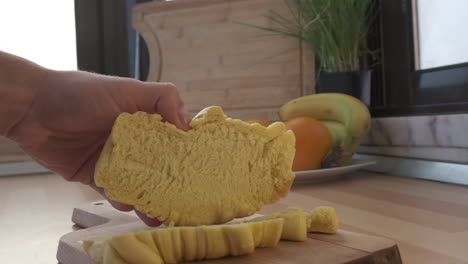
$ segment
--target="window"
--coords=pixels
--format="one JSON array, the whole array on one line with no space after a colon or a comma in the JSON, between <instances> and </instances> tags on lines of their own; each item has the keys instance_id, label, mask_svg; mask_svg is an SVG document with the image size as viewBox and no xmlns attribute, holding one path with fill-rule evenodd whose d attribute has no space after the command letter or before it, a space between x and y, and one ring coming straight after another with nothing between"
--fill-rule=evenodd
<instances>
[{"instance_id":1,"label":"window","mask_svg":"<svg viewBox=\"0 0 468 264\"><path fill-rule=\"evenodd\" d=\"M136 4L152 0L125 0L121 1L109 0L89 1L75 0L76 24L78 59L78 65L80 70L85 70L105 74L136 78L144 80L146 77L149 61L145 43L132 27L131 22L132 7Z\"/></svg>"},{"instance_id":2,"label":"window","mask_svg":"<svg viewBox=\"0 0 468 264\"><path fill-rule=\"evenodd\" d=\"M413 1L413 17L415 60L415 65L417 70L422 70L452 65L464 63L468 61L468 51L466 48L468 45L468 35L465 30L465 21L466 13L462 10L468 10L468 1L462 0L447 0L441 1L423 0Z\"/></svg>"},{"instance_id":3,"label":"window","mask_svg":"<svg viewBox=\"0 0 468 264\"><path fill-rule=\"evenodd\" d=\"M0 23L2 26L0 32L0 50L20 56L30 60L40 65L57 70L77 70L74 4L74 0L23 0L21 1L2 1L0 11Z\"/></svg>"},{"instance_id":4,"label":"window","mask_svg":"<svg viewBox=\"0 0 468 264\"><path fill-rule=\"evenodd\" d=\"M463 25L456 28L448 26L457 24L460 16L465 17L464 10L458 6L466 1L462 0L433 1L427 0L381 0L381 15L379 26L382 57L381 71L375 73L381 80L373 89L373 93L379 95L373 103L371 108L373 116L396 116L430 114L443 114L468 112L468 59L446 61L449 57L443 56L444 60L437 63L425 64L420 68L418 56L424 60L428 56L426 49L442 54L448 50L454 51L459 43L455 41L441 43L447 35L443 38L437 35L442 31L452 38L458 39L458 42L465 41L466 36ZM438 25L427 23L426 16L431 15L433 20L436 19L434 12L439 17L446 17L450 13L451 22ZM458 59L464 58L467 49L458 50ZM434 10L434 3L442 6ZM436 31L429 28L435 26L439 27ZM438 45L430 44L437 40Z\"/></svg>"},{"instance_id":5,"label":"window","mask_svg":"<svg viewBox=\"0 0 468 264\"><path fill-rule=\"evenodd\" d=\"M57 70L77 70L76 44L75 19L74 4L74 0L28 0L12 1L1 1L0 7L0 50L23 57L45 67ZM15 144L9 141L4 138L0 138L0 176L4 175L19 174L29 172L44 172L43 168L34 163L22 163L20 165L1 163L7 161L12 161L25 160L29 159Z\"/></svg>"}]
</instances>

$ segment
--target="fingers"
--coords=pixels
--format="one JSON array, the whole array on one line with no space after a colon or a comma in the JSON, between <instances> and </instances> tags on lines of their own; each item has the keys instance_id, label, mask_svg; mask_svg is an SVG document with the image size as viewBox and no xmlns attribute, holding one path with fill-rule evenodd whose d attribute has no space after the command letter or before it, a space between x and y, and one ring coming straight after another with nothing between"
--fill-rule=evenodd
<instances>
[{"instance_id":1,"label":"fingers","mask_svg":"<svg viewBox=\"0 0 468 264\"><path fill-rule=\"evenodd\" d=\"M118 202L112 200L107 197L106 198L112 206L116 209L120 211L128 212L133 210L134 208L133 206L125 204Z\"/></svg>"},{"instance_id":2,"label":"fingers","mask_svg":"<svg viewBox=\"0 0 468 264\"><path fill-rule=\"evenodd\" d=\"M147 225L151 227L156 227L161 225L163 223L158 220L157 219L148 217L147 215L137 210L135 210L135 212L140 219Z\"/></svg>"},{"instance_id":3,"label":"fingers","mask_svg":"<svg viewBox=\"0 0 468 264\"><path fill-rule=\"evenodd\" d=\"M136 209L135 211L133 206L114 201L108 198L104 191L104 189L95 185L94 181L93 183L89 184L89 186L98 192L105 197L110 204L116 209L120 211L128 212L134 210L136 214L147 226L154 227L160 226L163 223L161 222L155 218L148 217L147 215L137 210Z\"/></svg>"},{"instance_id":4,"label":"fingers","mask_svg":"<svg viewBox=\"0 0 468 264\"><path fill-rule=\"evenodd\" d=\"M173 124L178 128L186 131L190 129L189 124L191 120L191 115L185 110L184 105L176 87L170 83L146 83L147 86L155 96L156 100L153 104L153 111L154 111L162 116L164 120L169 122Z\"/></svg>"},{"instance_id":5,"label":"fingers","mask_svg":"<svg viewBox=\"0 0 468 264\"><path fill-rule=\"evenodd\" d=\"M192 117L190 113L184 109L183 109L178 113L179 115L179 119L182 123L182 126L177 128L184 129L182 130L186 131L190 129L190 123L192 119Z\"/></svg>"},{"instance_id":6,"label":"fingers","mask_svg":"<svg viewBox=\"0 0 468 264\"><path fill-rule=\"evenodd\" d=\"M104 189L100 187L96 186L94 182L93 182L88 185L105 197L114 208L120 211L122 211L126 212L131 211L134 209L133 206L129 205L114 201L108 198L104 191Z\"/></svg>"}]
</instances>

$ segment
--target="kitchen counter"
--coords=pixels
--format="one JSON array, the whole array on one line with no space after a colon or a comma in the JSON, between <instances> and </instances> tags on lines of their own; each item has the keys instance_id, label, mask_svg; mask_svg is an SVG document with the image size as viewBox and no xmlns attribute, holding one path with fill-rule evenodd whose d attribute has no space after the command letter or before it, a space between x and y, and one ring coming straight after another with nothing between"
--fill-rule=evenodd
<instances>
[{"instance_id":1,"label":"kitchen counter","mask_svg":"<svg viewBox=\"0 0 468 264\"><path fill-rule=\"evenodd\" d=\"M298 206L308 209L322 205L328 205L336 208L343 229L387 237L397 241L404 263L426 264L437 263L468 263L468 187L445 184L364 172L358 172L338 181L316 184L296 184L288 196L273 206L268 206L261 211L267 212L288 206ZM102 198L88 187L79 184L66 182L56 175L43 175L8 177L0 178L0 258L3 263L54 263L58 240L60 236L75 229L70 221L73 206Z\"/></svg>"}]
</instances>

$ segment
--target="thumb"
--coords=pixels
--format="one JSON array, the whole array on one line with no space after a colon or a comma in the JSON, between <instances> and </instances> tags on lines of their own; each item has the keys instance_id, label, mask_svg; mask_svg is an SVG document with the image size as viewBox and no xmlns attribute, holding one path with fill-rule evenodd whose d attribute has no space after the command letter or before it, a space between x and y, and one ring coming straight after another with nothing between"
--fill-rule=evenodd
<instances>
[{"instance_id":1,"label":"thumb","mask_svg":"<svg viewBox=\"0 0 468 264\"><path fill-rule=\"evenodd\" d=\"M145 104L141 105L146 109L142 109L142 110L149 113L156 113L161 115L164 121L170 122L180 129L189 130L190 128L189 124L191 120L191 115L185 110L183 102L175 85L171 83L155 83L147 82L144 88L146 90L144 94L142 100Z\"/></svg>"}]
</instances>

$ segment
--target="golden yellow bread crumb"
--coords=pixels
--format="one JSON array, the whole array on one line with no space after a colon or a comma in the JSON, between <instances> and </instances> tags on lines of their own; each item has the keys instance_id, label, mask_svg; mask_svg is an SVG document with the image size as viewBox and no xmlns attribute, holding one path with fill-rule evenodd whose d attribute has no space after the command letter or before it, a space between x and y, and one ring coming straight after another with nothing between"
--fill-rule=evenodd
<instances>
[{"instance_id":1,"label":"golden yellow bread crumb","mask_svg":"<svg viewBox=\"0 0 468 264\"><path fill-rule=\"evenodd\" d=\"M241 223L191 227L168 227L105 238L97 238L84 241L83 246L88 254L97 264L119 263L137 263L141 264L150 263L158 264L221 258L229 255L233 256L250 254L258 247L276 247L280 239L295 241L303 241L307 239L307 232L337 233L338 227L338 222L334 208L330 207L316 207L309 215L300 208L289 208L273 214L254 218Z\"/></svg>"},{"instance_id":2,"label":"golden yellow bread crumb","mask_svg":"<svg viewBox=\"0 0 468 264\"><path fill-rule=\"evenodd\" d=\"M316 208L311 211L307 218L308 226L308 232L314 232L329 233L333 234L337 232L339 227L339 224L335 209L331 207L322 206Z\"/></svg>"},{"instance_id":3,"label":"golden yellow bread crumb","mask_svg":"<svg viewBox=\"0 0 468 264\"><path fill-rule=\"evenodd\" d=\"M245 222L252 222L261 221L280 218L284 219L284 223L283 228L281 235L281 240L300 241L305 241L307 238L307 214L300 208L288 208L284 210L270 215L261 216L247 221Z\"/></svg>"},{"instance_id":4,"label":"golden yellow bread crumb","mask_svg":"<svg viewBox=\"0 0 468 264\"><path fill-rule=\"evenodd\" d=\"M84 249L96 264L118 263L133 264L170 264L190 261L219 258L231 255L235 256L253 253L256 247L275 247L280 240L284 219L276 219L247 223L189 227L177 227L161 228L148 231L141 231L137 233L125 234L112 237L87 240L83 242Z\"/></svg>"},{"instance_id":5,"label":"golden yellow bread crumb","mask_svg":"<svg viewBox=\"0 0 468 264\"><path fill-rule=\"evenodd\" d=\"M279 122L264 127L258 124L248 124L240 120L227 118L220 107L208 107L191 121L191 130L185 132L166 122L162 122L161 116L138 112L134 114L123 113L117 119L96 166L95 179L97 185L104 188L108 198L130 205L152 217L156 217L167 224L172 222L177 226L189 226L224 223L236 218L244 217L253 214L266 204L271 204L287 194L295 176L291 169L295 151L295 139L292 131L286 131L284 124Z\"/></svg>"}]
</instances>

